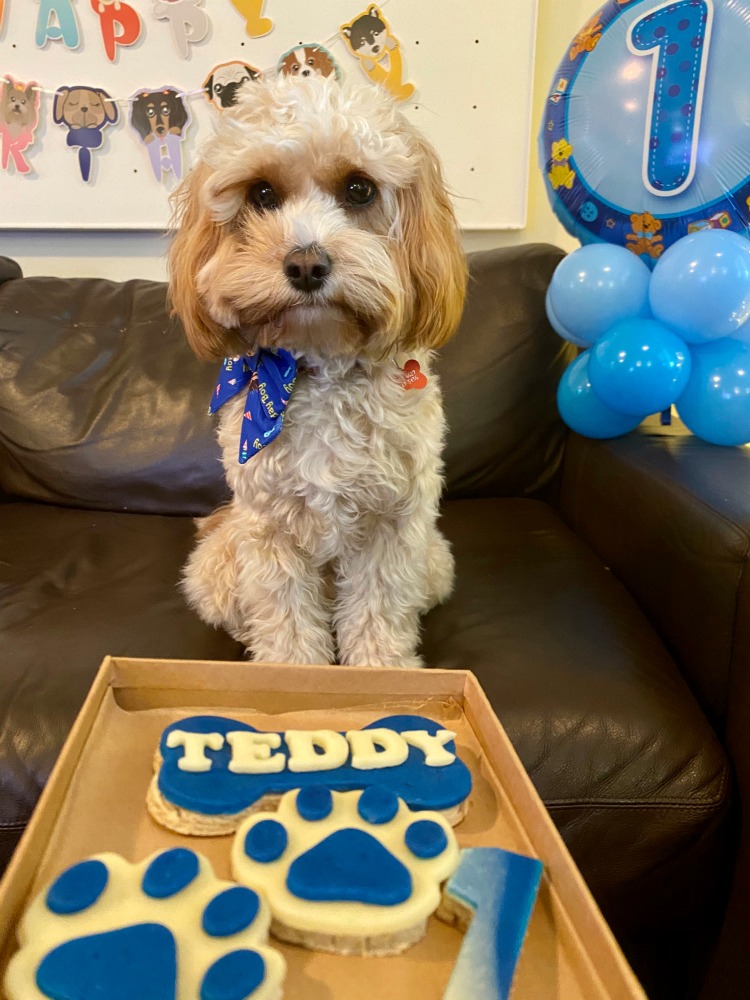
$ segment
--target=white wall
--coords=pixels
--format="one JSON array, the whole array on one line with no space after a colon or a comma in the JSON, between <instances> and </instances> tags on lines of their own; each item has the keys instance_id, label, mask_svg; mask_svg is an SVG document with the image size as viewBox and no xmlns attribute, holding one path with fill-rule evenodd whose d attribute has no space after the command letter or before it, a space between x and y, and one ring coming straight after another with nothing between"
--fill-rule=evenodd
<instances>
[{"instance_id":1,"label":"white wall","mask_svg":"<svg viewBox=\"0 0 750 1000\"><path fill-rule=\"evenodd\" d=\"M98 276L121 280L137 277L160 279L165 277L164 256L166 241L163 235L141 232L118 233L56 232L0 232L0 254L18 260L27 275L51 274L61 276ZM528 215L525 229L510 231L468 231L465 235L465 247L469 250L531 242L549 242L570 251L578 245L559 225L550 207L537 163L536 139L543 106L555 69L566 46L596 7L592 0L539 0L536 62L534 85L534 116L531 139Z\"/></svg>"}]
</instances>

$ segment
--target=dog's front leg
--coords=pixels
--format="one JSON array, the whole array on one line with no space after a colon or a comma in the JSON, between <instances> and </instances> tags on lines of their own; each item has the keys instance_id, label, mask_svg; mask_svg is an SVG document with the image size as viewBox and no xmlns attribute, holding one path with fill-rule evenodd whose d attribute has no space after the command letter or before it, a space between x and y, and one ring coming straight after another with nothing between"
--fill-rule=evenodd
<instances>
[{"instance_id":1,"label":"dog's front leg","mask_svg":"<svg viewBox=\"0 0 750 1000\"><path fill-rule=\"evenodd\" d=\"M330 609L323 573L287 534L279 532L254 539L243 540L238 547L237 591L241 625L233 633L234 638L246 645L254 660L263 662L326 664L334 662L335 651L330 622Z\"/></svg>"},{"instance_id":2,"label":"dog's front leg","mask_svg":"<svg viewBox=\"0 0 750 1000\"><path fill-rule=\"evenodd\" d=\"M431 603L426 584L427 533L414 524L407 528L393 519L366 524L348 540L346 550L337 561L334 623L337 636L340 662L349 665L420 666L422 662L416 653L419 633L419 612Z\"/></svg>"}]
</instances>

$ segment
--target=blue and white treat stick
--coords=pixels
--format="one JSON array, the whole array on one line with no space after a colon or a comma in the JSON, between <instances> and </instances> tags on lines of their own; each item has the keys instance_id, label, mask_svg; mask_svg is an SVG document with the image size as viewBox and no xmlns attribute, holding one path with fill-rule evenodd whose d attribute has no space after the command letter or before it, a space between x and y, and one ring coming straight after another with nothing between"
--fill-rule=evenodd
<instances>
[{"instance_id":1,"label":"blue and white treat stick","mask_svg":"<svg viewBox=\"0 0 750 1000\"><path fill-rule=\"evenodd\" d=\"M459 866L445 887L443 904L438 916L463 924L468 915L469 926L442 1000L466 1000L471 997L486 1000L505 1000L509 997L514 974L537 894L543 868L541 861L497 848L469 848L462 851Z\"/></svg>"}]
</instances>

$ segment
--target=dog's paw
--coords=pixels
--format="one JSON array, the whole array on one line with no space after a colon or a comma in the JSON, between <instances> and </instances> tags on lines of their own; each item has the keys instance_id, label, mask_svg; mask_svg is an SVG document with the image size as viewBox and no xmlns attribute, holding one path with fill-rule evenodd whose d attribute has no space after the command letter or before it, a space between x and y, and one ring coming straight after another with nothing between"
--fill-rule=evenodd
<instances>
[{"instance_id":1,"label":"dog's paw","mask_svg":"<svg viewBox=\"0 0 750 1000\"><path fill-rule=\"evenodd\" d=\"M209 863L201 856L183 847L160 852L140 864L132 864L115 854L101 854L70 867L31 904L18 929L20 948L8 967L5 984L9 1000L87 1000L96 996L111 1000L280 1000L286 965L279 953L265 946L270 918L267 905L254 890L216 879Z\"/></svg>"},{"instance_id":2,"label":"dog's paw","mask_svg":"<svg viewBox=\"0 0 750 1000\"><path fill-rule=\"evenodd\" d=\"M440 904L440 884L452 874L458 862L459 853L452 827L436 812L412 812L405 803L384 787L375 785L362 792L332 792L322 786L310 786L283 796L275 816L253 815L239 828L232 849L233 870L238 882L259 886L269 900L272 914L271 932L282 939L316 949L349 954L396 954L420 939L425 933L427 919Z\"/></svg>"}]
</instances>

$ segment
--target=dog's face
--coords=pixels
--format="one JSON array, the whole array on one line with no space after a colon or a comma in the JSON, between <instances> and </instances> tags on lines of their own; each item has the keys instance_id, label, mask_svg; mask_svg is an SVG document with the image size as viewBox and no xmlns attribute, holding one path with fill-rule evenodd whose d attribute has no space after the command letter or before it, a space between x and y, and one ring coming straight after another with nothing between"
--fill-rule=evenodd
<instances>
[{"instance_id":1,"label":"dog's face","mask_svg":"<svg viewBox=\"0 0 750 1000\"><path fill-rule=\"evenodd\" d=\"M169 88L156 91L144 91L137 94L132 103L131 116L131 123L144 141L151 138L161 139L170 132L181 134L188 121L188 117L183 100L177 92Z\"/></svg>"},{"instance_id":2,"label":"dog's face","mask_svg":"<svg viewBox=\"0 0 750 1000\"><path fill-rule=\"evenodd\" d=\"M287 53L282 59L278 68L279 73L288 76L304 78L315 76L327 77L336 75L336 66L330 54L320 46L302 46Z\"/></svg>"},{"instance_id":3,"label":"dog's face","mask_svg":"<svg viewBox=\"0 0 750 1000\"><path fill-rule=\"evenodd\" d=\"M232 62L216 66L203 85L207 97L220 111L233 106L237 103L239 89L250 82L260 78L260 71L242 62Z\"/></svg>"},{"instance_id":4,"label":"dog's face","mask_svg":"<svg viewBox=\"0 0 750 1000\"><path fill-rule=\"evenodd\" d=\"M8 124L23 127L30 127L35 123L38 104L38 95L33 88L37 85L33 83L25 85L13 81L8 78L8 82L2 87L2 120Z\"/></svg>"},{"instance_id":5,"label":"dog's face","mask_svg":"<svg viewBox=\"0 0 750 1000\"><path fill-rule=\"evenodd\" d=\"M170 250L171 296L193 349L202 358L221 357L261 346L279 346L310 358L352 357L383 358L402 350L437 347L455 331L463 306L467 273L452 208L444 189L440 167L433 149L407 122L385 91L366 83L345 88L325 79L298 81L280 77L245 90L235 110L216 123L216 140L205 149L204 159L181 186L177 198L180 225Z\"/></svg>"},{"instance_id":6,"label":"dog's face","mask_svg":"<svg viewBox=\"0 0 750 1000\"><path fill-rule=\"evenodd\" d=\"M387 27L376 7L371 7L367 12L354 20L350 25L343 27L343 31L353 52L360 57L378 58L384 53L387 37Z\"/></svg>"},{"instance_id":7,"label":"dog's face","mask_svg":"<svg viewBox=\"0 0 750 1000\"><path fill-rule=\"evenodd\" d=\"M63 87L56 92L53 113L54 121L58 124L63 123L73 130L84 128L100 129L107 123L117 122L118 113L115 105L108 94L101 89L80 87L69 88Z\"/></svg>"}]
</instances>

